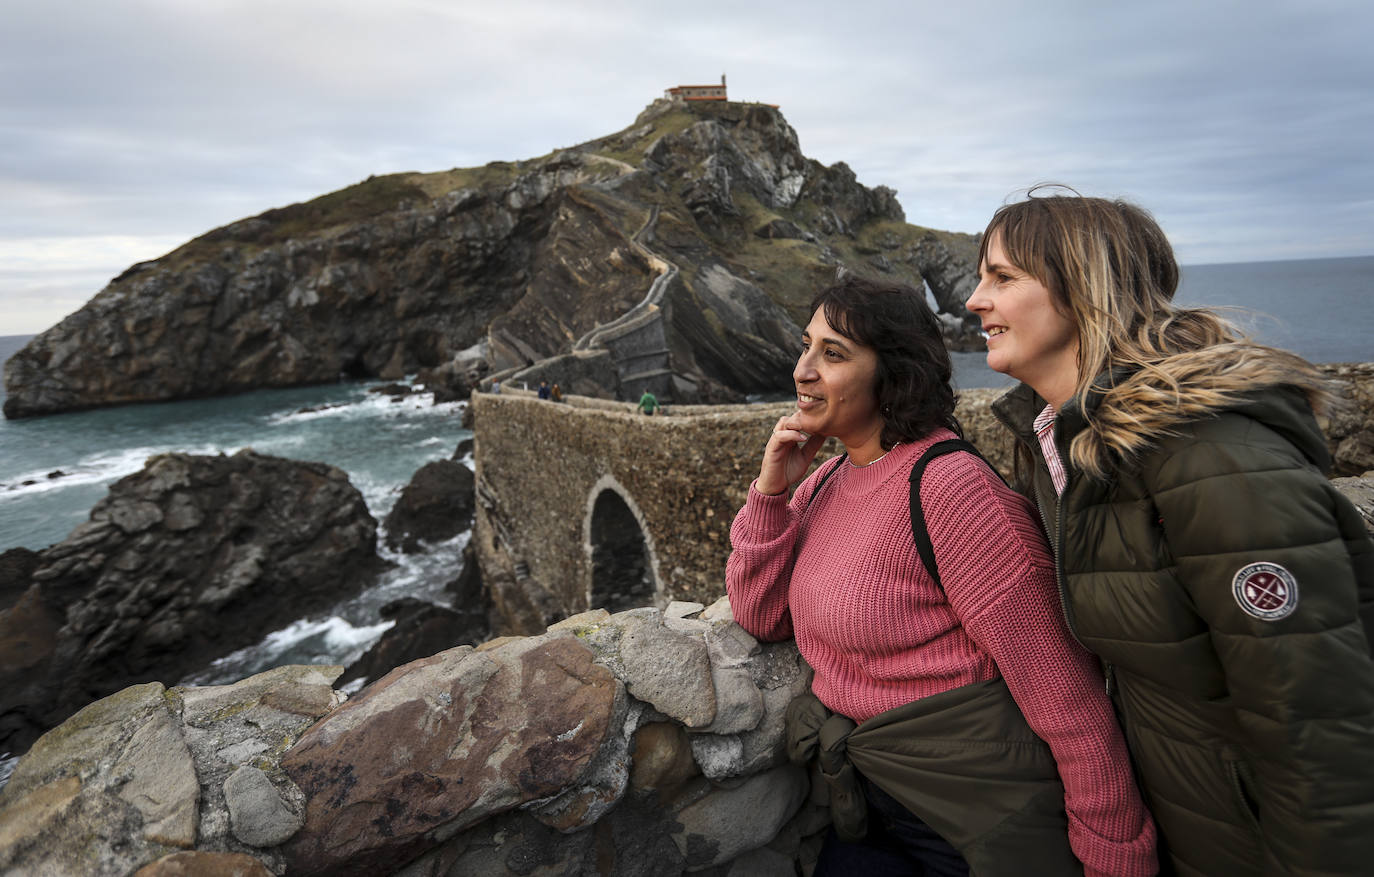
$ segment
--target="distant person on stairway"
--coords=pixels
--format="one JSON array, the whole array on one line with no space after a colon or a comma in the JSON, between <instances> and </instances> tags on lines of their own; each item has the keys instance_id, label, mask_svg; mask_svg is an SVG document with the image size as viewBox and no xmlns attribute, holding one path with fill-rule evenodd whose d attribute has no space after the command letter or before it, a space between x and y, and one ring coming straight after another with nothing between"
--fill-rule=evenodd
<instances>
[{"instance_id":1,"label":"distant person on stairway","mask_svg":"<svg viewBox=\"0 0 1374 877\"><path fill-rule=\"evenodd\" d=\"M950 360L936 319L917 290L850 276L816 296L794 373L798 410L778 420L764 450L760 471L732 525L726 584L737 623L763 641L794 639L813 671L812 693L792 704L788 718L789 751L795 762L814 755L829 785L833 826L820 855L815 875L1019 875L1083 874L1146 877L1156 872L1154 825L1139 796L1097 661L1070 637L1059 602L1052 559L1032 505L1011 488L958 436ZM846 451L802 480L823 442L833 435ZM916 539L928 536L934 566L925 563ZM919 535L913 491L921 504Z\"/></svg>"},{"instance_id":2,"label":"distant person on stairway","mask_svg":"<svg viewBox=\"0 0 1374 877\"><path fill-rule=\"evenodd\" d=\"M655 397L646 387L637 405L638 409L645 415L653 415L659 407L659 403Z\"/></svg>"}]
</instances>

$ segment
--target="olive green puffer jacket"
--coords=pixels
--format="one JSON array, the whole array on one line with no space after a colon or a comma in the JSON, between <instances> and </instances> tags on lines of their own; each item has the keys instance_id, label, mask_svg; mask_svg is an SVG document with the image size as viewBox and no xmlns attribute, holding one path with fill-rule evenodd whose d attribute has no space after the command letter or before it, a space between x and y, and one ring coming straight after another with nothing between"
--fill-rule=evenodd
<instances>
[{"instance_id":1,"label":"olive green puffer jacket","mask_svg":"<svg viewBox=\"0 0 1374 877\"><path fill-rule=\"evenodd\" d=\"M1259 874L1374 875L1374 668L1368 635L1374 631L1374 547L1355 508L1322 476L1330 457L1305 397L1291 386L1256 387L1236 405L1215 415L1155 424L1151 443L1104 482L1072 468L1062 499L1056 495L1030 424L1046 403L1023 384L1000 398L993 409L1031 452L1036 468L1032 487L1054 546L1069 627L1084 645L1102 658L1143 792L1160 829L1163 872L1212 877ZM1054 429L1061 458L1067 462L1070 440L1088 426L1075 399L1059 413Z\"/></svg>"}]
</instances>

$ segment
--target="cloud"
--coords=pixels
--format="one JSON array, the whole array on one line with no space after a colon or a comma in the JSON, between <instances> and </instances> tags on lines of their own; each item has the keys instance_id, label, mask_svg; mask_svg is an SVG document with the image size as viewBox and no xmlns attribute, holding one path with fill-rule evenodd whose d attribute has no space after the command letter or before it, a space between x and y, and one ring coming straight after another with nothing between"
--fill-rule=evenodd
<instances>
[{"instance_id":1,"label":"cloud","mask_svg":"<svg viewBox=\"0 0 1374 877\"><path fill-rule=\"evenodd\" d=\"M1374 218L1374 104L1365 96L1374 68L1364 37L1374 28L1374 7L1342 0L1119 4L1048 0L1033 5L977 0L960 4L761 2L721 9L612 1L504 0L498 3L237 0L28 3L0 0L6 26L0 36L0 187L0 251L26 268L0 262L0 334L51 324L53 309L75 309L128 264L237 218L341 188L375 173L436 170L530 157L620 130L668 85L728 75L732 96L780 104L807 154L828 164L843 160L866 185L893 186L912 223L975 232L1004 199L1038 180L1060 180L1088 194L1127 195L1155 212L1186 263L1369 253ZM146 242L115 249L95 242L121 238Z\"/></svg>"}]
</instances>

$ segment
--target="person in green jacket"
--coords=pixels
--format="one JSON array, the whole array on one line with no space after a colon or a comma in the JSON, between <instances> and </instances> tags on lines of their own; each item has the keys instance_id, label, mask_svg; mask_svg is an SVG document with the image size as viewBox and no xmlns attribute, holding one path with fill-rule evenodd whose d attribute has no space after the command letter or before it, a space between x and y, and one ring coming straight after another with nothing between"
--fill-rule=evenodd
<instances>
[{"instance_id":1,"label":"person in green jacket","mask_svg":"<svg viewBox=\"0 0 1374 877\"><path fill-rule=\"evenodd\" d=\"M653 415L660 406L655 396L646 388L637 404L637 406L642 413L646 415Z\"/></svg>"},{"instance_id":2,"label":"person in green jacket","mask_svg":"<svg viewBox=\"0 0 1374 877\"><path fill-rule=\"evenodd\" d=\"M1102 660L1143 792L1159 828L1162 872L1186 875L1367 874L1374 864L1374 546L1357 511L1324 477L1332 461L1314 415L1333 399L1320 371L1294 354L1253 343L1213 311L1178 307L1171 301L1180 276L1169 241L1147 211L1125 202L1032 191L1029 198L998 209L981 240L978 285L966 306L983 320L989 366L1022 381L993 405L998 418L1016 435L1017 486L1036 501L1049 534L1070 631Z\"/></svg>"}]
</instances>

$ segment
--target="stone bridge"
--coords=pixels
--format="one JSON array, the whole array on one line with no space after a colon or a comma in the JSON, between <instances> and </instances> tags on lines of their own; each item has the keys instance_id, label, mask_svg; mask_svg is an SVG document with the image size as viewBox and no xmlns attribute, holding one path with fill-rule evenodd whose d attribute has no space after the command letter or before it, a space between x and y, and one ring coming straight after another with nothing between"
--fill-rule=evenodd
<instances>
[{"instance_id":1,"label":"stone bridge","mask_svg":"<svg viewBox=\"0 0 1374 877\"><path fill-rule=\"evenodd\" d=\"M500 394L474 393L471 399L475 445L477 508L473 539L475 553L499 616L497 627L506 633L535 634L555 620L594 607L612 611L679 600L709 604L723 593L730 524L745 498L773 423L793 407L791 403L724 406L670 406L667 416L643 416L629 404L571 395L565 403L542 402L529 393L505 390ZM960 412L970 436L1006 466L1010 460L1000 448L1000 432L976 405ZM969 391L967 401L985 404L992 391Z\"/></svg>"}]
</instances>

